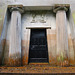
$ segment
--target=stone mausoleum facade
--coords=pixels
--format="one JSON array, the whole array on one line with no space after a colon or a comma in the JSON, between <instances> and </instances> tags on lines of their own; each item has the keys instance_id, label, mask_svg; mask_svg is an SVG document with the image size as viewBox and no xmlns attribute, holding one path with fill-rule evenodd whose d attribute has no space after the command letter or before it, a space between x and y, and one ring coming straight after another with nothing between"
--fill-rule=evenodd
<instances>
[{"instance_id":1,"label":"stone mausoleum facade","mask_svg":"<svg viewBox=\"0 0 75 75\"><path fill-rule=\"evenodd\" d=\"M0 65L9 66L24 66L30 64L34 64L38 63L47 64L55 66L75 66L75 7L75 1L73 0L28 0L10 0L2 0L4 1L0 1Z\"/></svg>"}]
</instances>

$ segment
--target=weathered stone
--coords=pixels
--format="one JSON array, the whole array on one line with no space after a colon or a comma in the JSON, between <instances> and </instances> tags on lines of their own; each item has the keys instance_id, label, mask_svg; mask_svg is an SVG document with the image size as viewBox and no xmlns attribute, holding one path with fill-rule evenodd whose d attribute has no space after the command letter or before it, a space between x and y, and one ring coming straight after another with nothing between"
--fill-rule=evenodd
<instances>
[{"instance_id":1,"label":"weathered stone","mask_svg":"<svg viewBox=\"0 0 75 75\"><path fill-rule=\"evenodd\" d=\"M69 61L68 56L69 58L68 53L69 53L68 46L68 38L67 27L67 23L66 14L65 10L58 10L56 14L56 32L57 36L56 34L57 38L57 65L59 65L64 66L69 65ZM67 63L65 63L66 60Z\"/></svg>"},{"instance_id":2,"label":"weathered stone","mask_svg":"<svg viewBox=\"0 0 75 75\"><path fill-rule=\"evenodd\" d=\"M10 31L10 35L9 39L10 37L9 41L10 45L9 46L9 65L12 66L20 66L21 64L21 14L18 10L14 11L13 9L11 17L11 24Z\"/></svg>"}]
</instances>

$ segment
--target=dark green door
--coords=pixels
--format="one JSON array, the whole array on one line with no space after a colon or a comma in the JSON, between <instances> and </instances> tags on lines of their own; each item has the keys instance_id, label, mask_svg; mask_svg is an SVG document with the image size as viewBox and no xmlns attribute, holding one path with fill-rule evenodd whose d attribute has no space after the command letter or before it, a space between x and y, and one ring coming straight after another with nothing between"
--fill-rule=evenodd
<instances>
[{"instance_id":1,"label":"dark green door","mask_svg":"<svg viewBox=\"0 0 75 75\"><path fill-rule=\"evenodd\" d=\"M31 33L30 42L29 57L29 62L48 62L48 55L47 42L46 29L31 29Z\"/></svg>"}]
</instances>

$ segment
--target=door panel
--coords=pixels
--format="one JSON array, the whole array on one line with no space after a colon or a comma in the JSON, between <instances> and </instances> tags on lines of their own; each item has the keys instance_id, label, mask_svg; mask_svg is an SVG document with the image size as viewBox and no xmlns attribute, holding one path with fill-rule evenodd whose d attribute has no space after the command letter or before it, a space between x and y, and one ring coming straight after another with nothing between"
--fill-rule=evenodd
<instances>
[{"instance_id":1,"label":"door panel","mask_svg":"<svg viewBox=\"0 0 75 75\"><path fill-rule=\"evenodd\" d=\"M29 62L48 62L48 54L47 43L46 30L47 29L31 29L31 33L30 42L29 57Z\"/></svg>"}]
</instances>

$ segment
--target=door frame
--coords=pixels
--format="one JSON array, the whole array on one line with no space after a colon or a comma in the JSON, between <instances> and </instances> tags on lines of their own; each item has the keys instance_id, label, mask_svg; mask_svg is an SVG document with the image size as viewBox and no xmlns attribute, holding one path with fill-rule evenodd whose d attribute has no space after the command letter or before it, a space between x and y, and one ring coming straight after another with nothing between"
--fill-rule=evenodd
<instances>
[{"instance_id":1,"label":"door frame","mask_svg":"<svg viewBox=\"0 0 75 75\"><path fill-rule=\"evenodd\" d=\"M26 51L26 57L25 61L26 59L25 63L28 64L29 62L29 51L30 41L31 29L44 29L42 28L46 29L47 40L48 52L48 60L50 64L50 51L49 47L50 43L48 40L49 40L49 36L48 35L50 29L51 29L50 25L49 27L43 27L39 26L41 27L26 27L27 30L28 28L28 36L27 34L28 38L28 41L27 39L28 43L27 46L28 44Z\"/></svg>"}]
</instances>

